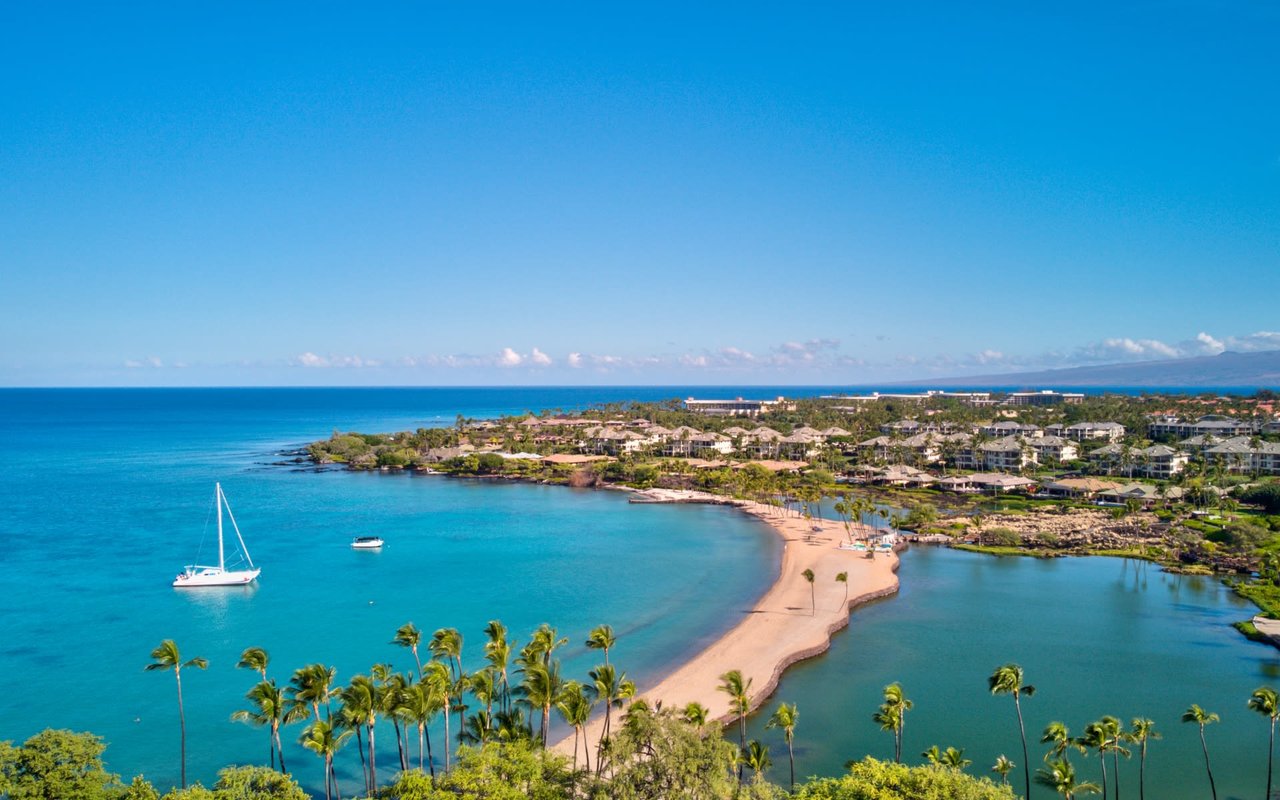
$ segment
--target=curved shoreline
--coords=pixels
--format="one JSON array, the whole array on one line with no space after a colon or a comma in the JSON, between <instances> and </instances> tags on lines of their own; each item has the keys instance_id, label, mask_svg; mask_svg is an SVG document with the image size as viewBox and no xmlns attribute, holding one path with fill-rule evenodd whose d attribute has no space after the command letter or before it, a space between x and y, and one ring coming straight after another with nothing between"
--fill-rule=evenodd
<instances>
[{"instance_id":1,"label":"curved shoreline","mask_svg":"<svg viewBox=\"0 0 1280 800\"><path fill-rule=\"evenodd\" d=\"M665 502L707 502L732 506L766 523L785 543L779 575L737 625L636 697L674 709L696 700L708 708L708 718L727 724L735 718L729 709L729 697L718 689L721 674L737 668L750 683L749 699L753 711L773 694L785 670L794 664L829 650L832 635L849 624L850 610L859 605L898 592L897 555L880 553L870 560L862 553L837 549L845 534L842 524L826 521L818 531L812 521L789 515L771 506L699 493L684 493ZM603 712L596 713L586 729L587 742L599 739L603 725ZM570 753L575 739L569 735L554 746L561 752ZM844 601L845 586L834 579L838 572L848 572L848 601ZM812 587L801 574L806 569L812 569L816 577Z\"/></svg>"}]
</instances>

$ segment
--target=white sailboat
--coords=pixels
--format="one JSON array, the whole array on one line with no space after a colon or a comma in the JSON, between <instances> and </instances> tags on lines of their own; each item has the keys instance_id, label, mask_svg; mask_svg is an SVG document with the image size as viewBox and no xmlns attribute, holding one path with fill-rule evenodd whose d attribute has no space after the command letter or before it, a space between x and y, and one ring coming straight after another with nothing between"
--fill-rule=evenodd
<instances>
[{"instance_id":1,"label":"white sailboat","mask_svg":"<svg viewBox=\"0 0 1280 800\"><path fill-rule=\"evenodd\" d=\"M249 584L257 578L261 570L254 565L245 546L232 512L219 483L216 486L215 500L218 508L218 566L191 565L185 566L182 573L178 574L172 585L181 588L244 585ZM227 570L224 545L223 512L224 507L231 523L241 550L249 569Z\"/></svg>"}]
</instances>

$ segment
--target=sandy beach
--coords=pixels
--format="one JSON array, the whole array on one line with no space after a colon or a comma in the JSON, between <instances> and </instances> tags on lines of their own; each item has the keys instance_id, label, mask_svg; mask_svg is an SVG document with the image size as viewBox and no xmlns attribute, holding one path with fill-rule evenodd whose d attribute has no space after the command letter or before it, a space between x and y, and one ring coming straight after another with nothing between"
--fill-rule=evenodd
<instances>
[{"instance_id":1,"label":"sandy beach","mask_svg":"<svg viewBox=\"0 0 1280 800\"><path fill-rule=\"evenodd\" d=\"M751 705L754 710L773 693L783 672L790 665L828 650L831 635L849 623L849 610L855 605L897 592L897 558L895 554L877 553L874 559L867 559L864 553L838 549L846 537L843 525L837 521L816 523L767 505L748 502L734 502L735 506L767 523L785 542L779 578L733 629L651 688L643 689L639 696L665 707L679 707L696 700L709 708L711 718L730 722L729 696L718 690L721 674L737 668L750 682ZM587 729L587 740L594 743L600 736L604 716L599 711ZM701 498L697 493L684 492L666 502L698 502ZM834 580L839 572L848 572L848 599L845 603L845 585ZM574 737L570 736L555 746L565 753L571 752ZM811 614L811 586L801 573L810 568L815 576ZM724 503L726 498L707 495L708 502Z\"/></svg>"}]
</instances>

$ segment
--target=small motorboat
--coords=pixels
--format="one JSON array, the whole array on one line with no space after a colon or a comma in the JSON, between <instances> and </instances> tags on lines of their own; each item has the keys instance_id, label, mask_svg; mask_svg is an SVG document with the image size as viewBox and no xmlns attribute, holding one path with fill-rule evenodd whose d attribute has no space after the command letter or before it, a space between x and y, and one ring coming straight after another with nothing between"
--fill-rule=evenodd
<instances>
[{"instance_id":1,"label":"small motorboat","mask_svg":"<svg viewBox=\"0 0 1280 800\"><path fill-rule=\"evenodd\" d=\"M351 547L354 549L379 549L383 547L385 541L381 538L376 536L361 536L352 540Z\"/></svg>"}]
</instances>

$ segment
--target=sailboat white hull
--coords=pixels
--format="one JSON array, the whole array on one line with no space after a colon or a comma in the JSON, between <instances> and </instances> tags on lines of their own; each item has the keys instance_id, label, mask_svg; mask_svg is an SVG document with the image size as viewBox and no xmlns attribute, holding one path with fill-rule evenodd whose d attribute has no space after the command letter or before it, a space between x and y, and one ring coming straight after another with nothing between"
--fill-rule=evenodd
<instances>
[{"instance_id":1,"label":"sailboat white hull","mask_svg":"<svg viewBox=\"0 0 1280 800\"><path fill-rule=\"evenodd\" d=\"M219 483L215 487L215 501L217 508L218 566L188 565L176 577L171 586L177 588L185 588L246 585L255 580L260 573L260 569L255 567L245 545L234 516ZM249 568L228 570L225 553L223 518L224 509L232 524L239 548Z\"/></svg>"},{"instance_id":2,"label":"sailboat white hull","mask_svg":"<svg viewBox=\"0 0 1280 800\"><path fill-rule=\"evenodd\" d=\"M227 571L214 567L193 567L178 575L172 585L179 588L186 588L216 586L244 585L250 583L256 579L260 573L260 569L232 571Z\"/></svg>"}]
</instances>

